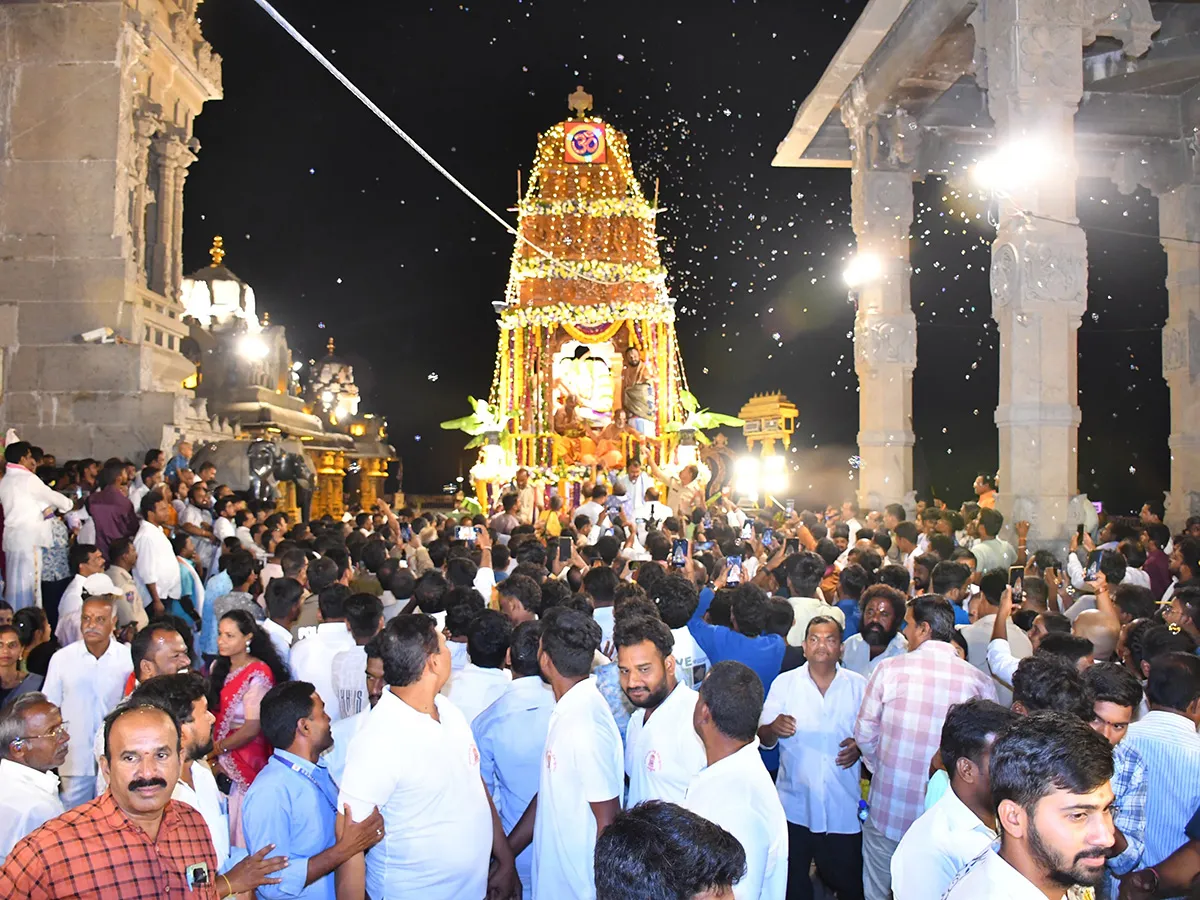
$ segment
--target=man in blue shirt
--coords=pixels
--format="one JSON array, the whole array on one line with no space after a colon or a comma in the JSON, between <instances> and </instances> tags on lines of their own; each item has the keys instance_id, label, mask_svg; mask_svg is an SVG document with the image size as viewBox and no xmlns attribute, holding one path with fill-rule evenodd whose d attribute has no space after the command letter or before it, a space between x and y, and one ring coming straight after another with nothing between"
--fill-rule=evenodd
<instances>
[{"instance_id":1,"label":"man in blue shirt","mask_svg":"<svg viewBox=\"0 0 1200 900\"><path fill-rule=\"evenodd\" d=\"M763 683L764 691L769 691L771 684L780 671L786 646L784 639L780 635L767 633L768 601L766 593L760 587L747 583L739 586L733 601L731 612L732 627L710 624L703 619L712 598L703 596L688 624L691 635L704 651L713 665L724 660L733 660L743 663L754 671Z\"/></svg>"},{"instance_id":2,"label":"man in blue shirt","mask_svg":"<svg viewBox=\"0 0 1200 900\"><path fill-rule=\"evenodd\" d=\"M384 821L377 809L360 823L336 811L338 789L324 766L318 763L320 754L332 745L331 722L312 683L292 681L276 685L262 698L260 718L262 732L275 751L248 790L243 805L243 830L250 853L270 844L288 858L288 867L277 873L280 883L257 888L259 899L302 898L309 900L334 900L336 894L334 872L342 863L377 844L384 834Z\"/></svg>"},{"instance_id":3,"label":"man in blue shirt","mask_svg":"<svg viewBox=\"0 0 1200 900\"><path fill-rule=\"evenodd\" d=\"M970 567L961 562L949 561L941 561L936 564L931 573L930 589L931 593L943 596L950 602L954 611L956 626L970 624L969 614L965 606L969 597L967 583L972 573Z\"/></svg>"}]
</instances>

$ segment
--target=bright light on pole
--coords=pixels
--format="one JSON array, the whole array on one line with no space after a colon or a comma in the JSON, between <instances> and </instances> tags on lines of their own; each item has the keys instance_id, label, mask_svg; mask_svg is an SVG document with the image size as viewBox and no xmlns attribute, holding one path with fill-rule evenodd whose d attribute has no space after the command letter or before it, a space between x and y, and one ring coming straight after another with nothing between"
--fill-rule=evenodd
<instances>
[{"instance_id":1,"label":"bright light on pole","mask_svg":"<svg viewBox=\"0 0 1200 900\"><path fill-rule=\"evenodd\" d=\"M757 501L759 490L760 460L757 456L748 455L740 457L735 461L733 487L735 493L753 502Z\"/></svg>"},{"instance_id":2,"label":"bright light on pole","mask_svg":"<svg viewBox=\"0 0 1200 900\"><path fill-rule=\"evenodd\" d=\"M981 159L972 170L972 178L978 186L993 193L1009 195L1016 191L1033 186L1055 176L1058 169L1063 169L1062 175L1067 175L1065 162L1060 154L1042 139L1035 137L1025 137L1000 146L990 155Z\"/></svg>"},{"instance_id":3,"label":"bright light on pole","mask_svg":"<svg viewBox=\"0 0 1200 900\"><path fill-rule=\"evenodd\" d=\"M844 280L847 286L852 289L856 289L865 285L879 280L883 274L883 262L877 255L869 253L859 253L850 259L843 274Z\"/></svg>"},{"instance_id":4,"label":"bright light on pole","mask_svg":"<svg viewBox=\"0 0 1200 900\"><path fill-rule=\"evenodd\" d=\"M762 487L764 494L774 497L784 496L787 492L788 486L787 464L785 457L778 455L771 455L762 457Z\"/></svg>"}]
</instances>

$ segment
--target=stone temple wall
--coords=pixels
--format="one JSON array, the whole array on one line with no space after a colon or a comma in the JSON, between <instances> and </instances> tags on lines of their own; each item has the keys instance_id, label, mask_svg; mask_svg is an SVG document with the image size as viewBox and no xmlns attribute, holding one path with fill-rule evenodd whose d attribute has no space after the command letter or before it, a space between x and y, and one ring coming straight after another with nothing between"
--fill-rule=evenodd
<instances>
[{"instance_id":1,"label":"stone temple wall","mask_svg":"<svg viewBox=\"0 0 1200 900\"><path fill-rule=\"evenodd\" d=\"M60 2L0 0L0 422L62 458L128 456L207 422L203 403L195 401L181 383L195 369L179 352L189 329L180 320L181 239L184 181L199 149L191 128L205 101L221 98L220 60L201 36L194 0L79 0ZM84 343L80 336L95 329L111 329L106 343Z\"/></svg>"}]
</instances>

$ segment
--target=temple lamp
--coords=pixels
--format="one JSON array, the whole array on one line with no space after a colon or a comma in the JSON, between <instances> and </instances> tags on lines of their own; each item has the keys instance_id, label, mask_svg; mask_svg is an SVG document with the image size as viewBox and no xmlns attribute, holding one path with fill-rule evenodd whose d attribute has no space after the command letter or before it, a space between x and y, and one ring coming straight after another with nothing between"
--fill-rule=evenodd
<instances>
[{"instance_id":1,"label":"temple lamp","mask_svg":"<svg viewBox=\"0 0 1200 900\"><path fill-rule=\"evenodd\" d=\"M785 456L773 454L759 456L751 454L740 457L735 461L733 483L733 491L756 505L760 494L767 500L773 497L785 496L788 489L788 477Z\"/></svg>"}]
</instances>

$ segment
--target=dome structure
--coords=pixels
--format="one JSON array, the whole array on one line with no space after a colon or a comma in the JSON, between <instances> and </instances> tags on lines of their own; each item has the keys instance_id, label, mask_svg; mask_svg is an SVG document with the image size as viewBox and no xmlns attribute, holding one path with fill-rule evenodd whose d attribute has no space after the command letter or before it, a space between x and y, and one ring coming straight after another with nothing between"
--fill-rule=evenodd
<instances>
[{"instance_id":1,"label":"dome structure","mask_svg":"<svg viewBox=\"0 0 1200 900\"><path fill-rule=\"evenodd\" d=\"M327 343L327 355L312 365L309 391L312 402L321 409L329 422L335 425L357 416L360 400L360 393L354 379L353 367L334 354L335 346L332 336Z\"/></svg>"},{"instance_id":2,"label":"dome structure","mask_svg":"<svg viewBox=\"0 0 1200 900\"><path fill-rule=\"evenodd\" d=\"M225 255L222 236L215 236L210 250L211 264L183 279L181 285L181 298L185 308L185 315L191 316L204 326L225 325L236 319L243 320L248 331L256 332L261 328L256 312L254 289L223 264Z\"/></svg>"}]
</instances>

